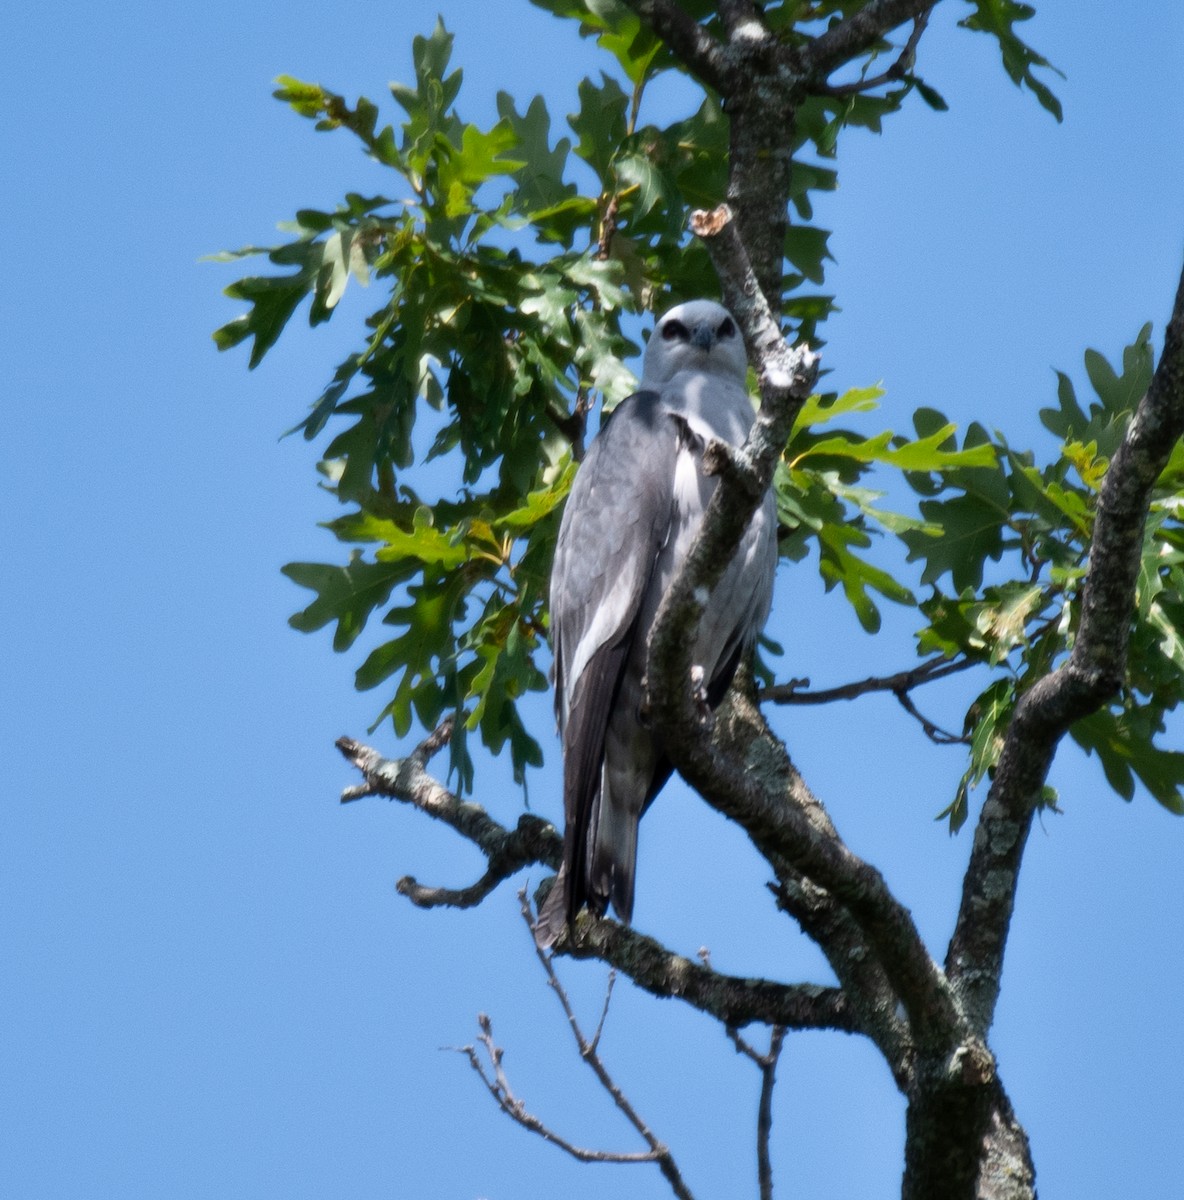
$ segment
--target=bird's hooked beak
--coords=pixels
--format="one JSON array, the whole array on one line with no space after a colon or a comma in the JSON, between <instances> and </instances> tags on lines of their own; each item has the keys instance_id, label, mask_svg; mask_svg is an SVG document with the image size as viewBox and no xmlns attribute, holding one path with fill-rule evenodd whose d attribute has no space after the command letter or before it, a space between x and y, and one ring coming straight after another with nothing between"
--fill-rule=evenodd
<instances>
[{"instance_id":1,"label":"bird's hooked beak","mask_svg":"<svg viewBox=\"0 0 1184 1200\"><path fill-rule=\"evenodd\" d=\"M696 325L690 339L692 344L705 352L710 351L715 339L714 331L709 324L704 322Z\"/></svg>"}]
</instances>

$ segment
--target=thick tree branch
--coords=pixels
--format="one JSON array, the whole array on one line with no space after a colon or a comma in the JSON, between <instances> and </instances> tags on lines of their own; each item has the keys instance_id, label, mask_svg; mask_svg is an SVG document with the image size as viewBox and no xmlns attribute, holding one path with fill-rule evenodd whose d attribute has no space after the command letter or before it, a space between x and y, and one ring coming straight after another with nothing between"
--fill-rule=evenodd
<instances>
[{"instance_id":1,"label":"thick tree branch","mask_svg":"<svg viewBox=\"0 0 1184 1200\"><path fill-rule=\"evenodd\" d=\"M771 863L777 882L769 886L780 908L798 922L803 931L822 949L854 1012L859 1026L879 1048L902 1091L908 1090L913 1056L912 1040L897 997L870 943L845 907L834 897L808 879L783 858ZM756 702L750 671L744 666L717 715L713 736L729 747L743 747L745 775L777 793L785 793L822 836L837 836L828 813L793 765L783 743L771 732Z\"/></svg>"},{"instance_id":2,"label":"thick tree branch","mask_svg":"<svg viewBox=\"0 0 1184 1200\"><path fill-rule=\"evenodd\" d=\"M907 1012L919 1046L950 1049L960 1041L962 1023L947 982L928 953L907 910L891 894L878 871L855 856L833 832L821 831L784 791L756 784L730 750L705 739L691 689L691 649L706 597L719 580L768 486L799 407L813 385L817 362L804 346L791 351L781 338L769 346L767 328L775 324L759 288L752 287L752 271L744 269L744 247L736 242L726 212L695 223L723 277L725 294L744 298L735 311L750 346L757 350L763 406L745 447L737 456L750 467L746 483L734 472L723 474L683 568L662 603L651 638L648 669L650 717L683 775L719 810L738 821L772 865L783 859L846 906L868 939Z\"/></svg>"},{"instance_id":3,"label":"thick tree branch","mask_svg":"<svg viewBox=\"0 0 1184 1200\"><path fill-rule=\"evenodd\" d=\"M645 21L694 75L717 91L726 94L731 86L731 65L723 45L673 0L625 0L626 5Z\"/></svg>"},{"instance_id":4,"label":"thick tree branch","mask_svg":"<svg viewBox=\"0 0 1184 1200\"><path fill-rule=\"evenodd\" d=\"M770 36L768 28L754 0L720 0L719 13L731 43L759 40Z\"/></svg>"},{"instance_id":5,"label":"thick tree branch","mask_svg":"<svg viewBox=\"0 0 1184 1200\"><path fill-rule=\"evenodd\" d=\"M993 1019L1021 861L1032 821L1058 743L1073 722L1097 709L1118 691L1124 679L1144 527L1153 488L1184 428L1184 278L1182 274L1165 337L1164 350L1148 391L1139 404L1107 472L1100 494L1077 637L1068 661L1021 696L1007 733L995 776L976 831L956 926L947 957L947 971L975 1027L985 1033Z\"/></svg>"},{"instance_id":6,"label":"thick tree branch","mask_svg":"<svg viewBox=\"0 0 1184 1200\"><path fill-rule=\"evenodd\" d=\"M853 1033L862 1030L851 1006L841 990L823 986L782 984L766 980L722 975L672 952L653 939L611 920L584 918L576 945L565 935L557 951L578 958L597 958L615 967L653 995L679 998L727 1025L739 1027L755 1021L798 1029L833 1029ZM557 869L562 855L562 838L550 823L525 813L512 831L493 819L481 806L461 800L426 772L427 761L446 744L451 729L447 722L404 759L388 759L351 738L339 738L338 749L364 774L366 782L343 793L343 802L373 794L398 799L447 824L480 849L490 860L486 871L476 883L464 889L427 888L408 876L399 881L397 890L421 907L450 906L469 907L482 901L503 880L534 863Z\"/></svg>"},{"instance_id":7,"label":"thick tree branch","mask_svg":"<svg viewBox=\"0 0 1184 1200\"><path fill-rule=\"evenodd\" d=\"M654 939L609 918L596 918L586 913L578 920L575 939L566 933L556 944L555 953L579 959L597 959L610 964L654 996L679 998L734 1029L753 1023L783 1025L794 1030L829 1029L844 1032L861 1032L855 1013L846 995L838 988L808 984L788 985L760 978L730 976L669 950Z\"/></svg>"}]
</instances>

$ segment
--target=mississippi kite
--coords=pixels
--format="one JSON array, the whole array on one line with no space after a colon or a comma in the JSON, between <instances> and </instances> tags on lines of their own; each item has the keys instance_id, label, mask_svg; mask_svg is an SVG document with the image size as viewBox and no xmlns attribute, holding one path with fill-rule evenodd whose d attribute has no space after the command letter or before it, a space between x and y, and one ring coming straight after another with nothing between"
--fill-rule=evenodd
<instances>
[{"instance_id":1,"label":"mississippi kite","mask_svg":"<svg viewBox=\"0 0 1184 1200\"><path fill-rule=\"evenodd\" d=\"M659 604L687 555L717 481L702 471L703 449L712 438L742 446L755 416L746 385L746 350L733 317L717 303L701 300L678 305L660 319L646 349L640 390L620 403L601 428L578 471L562 518L550 588L556 711L563 744L565 832L564 865L539 918L538 942L548 946L585 906L602 915L609 902L623 921L632 919L638 821L673 769L640 712L649 638ZM722 700L740 660L757 637L769 612L777 557L775 508L770 494L756 512L703 615L693 653L712 708Z\"/></svg>"}]
</instances>

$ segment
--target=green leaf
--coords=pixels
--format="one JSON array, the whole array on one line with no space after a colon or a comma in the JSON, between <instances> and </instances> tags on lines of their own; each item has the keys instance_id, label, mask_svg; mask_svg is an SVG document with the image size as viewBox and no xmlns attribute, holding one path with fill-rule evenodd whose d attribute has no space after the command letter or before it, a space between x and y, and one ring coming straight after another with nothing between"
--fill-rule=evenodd
<instances>
[{"instance_id":1,"label":"green leaf","mask_svg":"<svg viewBox=\"0 0 1184 1200\"><path fill-rule=\"evenodd\" d=\"M905 79L913 85L926 104L935 111L943 112L948 111L949 105L938 91L917 77L913 76L905 76Z\"/></svg>"},{"instance_id":2,"label":"green leaf","mask_svg":"<svg viewBox=\"0 0 1184 1200\"><path fill-rule=\"evenodd\" d=\"M547 225L565 211L564 206L579 200L576 185L563 181L571 145L570 139L561 138L552 149L550 142L550 116L541 97L534 97L523 115L518 114L512 97L503 91L497 94L497 108L502 121L514 133L516 155L523 164L512 174L516 185L512 198L513 211L531 216L536 225ZM570 234L562 240L570 244Z\"/></svg>"},{"instance_id":3,"label":"green leaf","mask_svg":"<svg viewBox=\"0 0 1184 1200\"><path fill-rule=\"evenodd\" d=\"M1029 20L1035 13L1035 9L1030 5L1012 0L972 0L976 12L958 22L960 26L993 35L999 43L1003 64L1008 75L1017 86L1029 88L1042 106L1060 122L1063 118L1062 106L1056 96L1033 72L1037 69L1048 69L1064 79L1063 74L1055 68L1042 56L1020 39L1014 31L1014 24Z\"/></svg>"},{"instance_id":4,"label":"green leaf","mask_svg":"<svg viewBox=\"0 0 1184 1200\"><path fill-rule=\"evenodd\" d=\"M414 568L405 562L365 562L356 551L346 567L307 563L291 563L281 569L293 582L317 592L317 599L301 612L292 616L289 623L301 632L313 632L333 621L337 622L333 645L335 650L343 651L353 644L374 609L386 603L394 587L410 578Z\"/></svg>"},{"instance_id":5,"label":"green leaf","mask_svg":"<svg viewBox=\"0 0 1184 1200\"><path fill-rule=\"evenodd\" d=\"M1152 743L1151 733L1132 710L1116 713L1109 709L1103 709L1073 724L1070 734L1087 753L1097 755L1110 785L1127 801L1133 799L1136 777L1160 804L1177 815L1184 815L1184 752L1163 750Z\"/></svg>"},{"instance_id":6,"label":"green leaf","mask_svg":"<svg viewBox=\"0 0 1184 1200\"><path fill-rule=\"evenodd\" d=\"M851 389L839 396L826 397L814 393L803 403L795 422L795 430L824 424L838 417L858 413L873 411L879 407L878 400L885 394L882 386Z\"/></svg>"},{"instance_id":7,"label":"green leaf","mask_svg":"<svg viewBox=\"0 0 1184 1200\"><path fill-rule=\"evenodd\" d=\"M959 784L953 802L935 818L947 819L951 833L956 833L967 820L969 793L993 773L1001 753L1007 728L1015 705L1015 685L1013 679L1005 678L991 683L973 703L967 713L964 728L971 738L970 763Z\"/></svg>"},{"instance_id":8,"label":"green leaf","mask_svg":"<svg viewBox=\"0 0 1184 1200\"><path fill-rule=\"evenodd\" d=\"M921 582L928 584L937 582L943 574L950 573L956 591L981 586L985 562L988 558L998 560L1003 552L1002 528L1007 515L1006 510L1000 511L998 504L979 495L969 493L941 501L921 501L920 509L929 527L941 529L937 535L921 530L906 531L901 537L909 548L908 561L926 560Z\"/></svg>"},{"instance_id":9,"label":"green leaf","mask_svg":"<svg viewBox=\"0 0 1184 1200\"><path fill-rule=\"evenodd\" d=\"M799 458L809 455L846 457L864 463L883 462L905 471L937 472L959 467L992 467L996 465L995 449L987 443L959 450L942 449L957 427L948 425L929 437L915 441L903 441L887 430L873 438L856 440L847 435L840 435L819 441L810 446Z\"/></svg>"},{"instance_id":10,"label":"green leaf","mask_svg":"<svg viewBox=\"0 0 1184 1200\"><path fill-rule=\"evenodd\" d=\"M578 85L579 111L568 116L568 122L577 138L575 153L595 170L606 189L611 179L611 164L617 147L625 140L627 129L626 115L629 105L629 98L614 78L602 73L600 86L586 78Z\"/></svg>"},{"instance_id":11,"label":"green leaf","mask_svg":"<svg viewBox=\"0 0 1184 1200\"><path fill-rule=\"evenodd\" d=\"M245 300L252 306L249 312L234 319L214 332L213 336L219 350L227 350L249 337L254 338L248 366L253 370L275 343L300 302L309 294L314 280L314 274L306 268L291 276L246 277L224 289L224 294L234 299Z\"/></svg>"}]
</instances>

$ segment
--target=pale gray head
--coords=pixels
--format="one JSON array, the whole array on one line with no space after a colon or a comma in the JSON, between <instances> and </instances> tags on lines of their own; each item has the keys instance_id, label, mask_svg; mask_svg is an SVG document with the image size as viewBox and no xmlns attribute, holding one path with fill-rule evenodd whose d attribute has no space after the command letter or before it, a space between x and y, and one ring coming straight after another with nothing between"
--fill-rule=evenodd
<instances>
[{"instance_id":1,"label":"pale gray head","mask_svg":"<svg viewBox=\"0 0 1184 1200\"><path fill-rule=\"evenodd\" d=\"M743 386L747 369L747 356L742 336L734 319L724 307L714 301L694 300L675 306L659 319L647 346L644 357L642 386L658 386L669 381L680 371L710 372L738 380Z\"/></svg>"}]
</instances>

